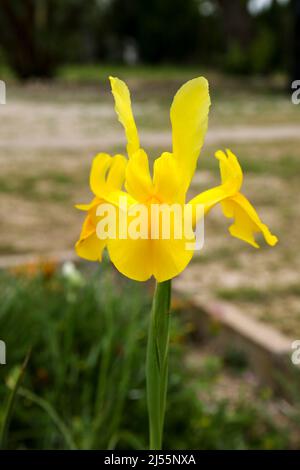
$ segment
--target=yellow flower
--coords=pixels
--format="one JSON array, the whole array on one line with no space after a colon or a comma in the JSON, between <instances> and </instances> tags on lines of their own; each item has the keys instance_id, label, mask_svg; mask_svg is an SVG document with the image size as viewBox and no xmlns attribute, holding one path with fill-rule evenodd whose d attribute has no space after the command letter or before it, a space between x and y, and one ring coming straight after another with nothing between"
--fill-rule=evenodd
<instances>
[{"instance_id":1,"label":"yellow flower","mask_svg":"<svg viewBox=\"0 0 300 470\"><path fill-rule=\"evenodd\" d=\"M111 197L116 191L120 190L123 184L125 174L126 160L122 155L117 155L113 157L104 153L100 153L93 160L90 177L90 187L95 196L93 200L88 204L75 205L77 208L88 213L83 225L80 237L75 246L78 256L91 261L101 261L103 251L106 245L106 240L98 238L96 231L96 227L99 220L96 214L98 208L102 203L109 202Z\"/></svg>"},{"instance_id":2,"label":"yellow flower","mask_svg":"<svg viewBox=\"0 0 300 470\"><path fill-rule=\"evenodd\" d=\"M152 176L149 167L148 156L140 146L139 138L131 107L130 95L126 84L117 78L109 77L115 102L115 109L119 119L124 128L127 140L128 164L122 155L111 157L106 154L99 154L94 160L91 171L90 186L96 197L89 205L77 207L88 212L76 249L79 256L94 260L101 260L103 248L107 246L111 260L118 270L128 277L140 281L144 281L153 276L160 282L173 278L183 270L192 258L191 239L184 234L179 238L175 236L174 228L185 216L178 220L171 216L171 232L168 238L162 237L160 223L158 229L159 236L154 237L152 230L157 228L149 223L147 230L148 237L133 238L128 235L128 221L135 220L131 209L142 204L150 214L153 205L170 207L174 204L191 208L194 226L197 221L196 207L200 204L204 210L204 216L216 203L221 203L225 217L234 217L234 222L230 228L231 234L248 242L257 247L253 233L261 231L270 245L275 245L277 239L260 220L254 209L246 198L239 192L242 184L242 171L236 157L229 150L226 154L220 151L215 154L219 161L222 181L220 185L200 194L187 203L186 195L196 168L198 157L202 147L207 128L210 101L208 83L203 77L193 79L184 84L175 95L170 112L173 148L171 153L165 152L154 161ZM96 210L99 205L106 201L116 205L119 211L123 211L119 204L120 196L127 202L125 237L117 231L115 236L106 241L98 240L96 232L97 219ZM125 191L121 190L125 178Z\"/></svg>"}]
</instances>

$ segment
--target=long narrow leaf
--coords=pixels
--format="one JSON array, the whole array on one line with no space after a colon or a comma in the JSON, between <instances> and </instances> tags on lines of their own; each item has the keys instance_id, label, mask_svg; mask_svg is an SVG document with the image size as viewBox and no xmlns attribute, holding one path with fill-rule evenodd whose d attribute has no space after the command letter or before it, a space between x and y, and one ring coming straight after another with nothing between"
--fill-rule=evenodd
<instances>
[{"instance_id":1,"label":"long narrow leaf","mask_svg":"<svg viewBox=\"0 0 300 470\"><path fill-rule=\"evenodd\" d=\"M7 440L8 432L14 407L16 399L17 394L25 373L28 363L30 357L31 351L29 351L25 358L23 363L21 367L16 381L12 389L8 399L6 409L5 409L3 422L0 434L0 449L5 449L7 444Z\"/></svg>"}]
</instances>

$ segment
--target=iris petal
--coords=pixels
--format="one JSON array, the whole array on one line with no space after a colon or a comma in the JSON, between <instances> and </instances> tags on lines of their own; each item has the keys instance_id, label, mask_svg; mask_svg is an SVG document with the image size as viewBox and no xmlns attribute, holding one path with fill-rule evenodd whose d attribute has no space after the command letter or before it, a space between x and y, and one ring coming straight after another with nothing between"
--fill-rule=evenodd
<instances>
[{"instance_id":1,"label":"iris petal","mask_svg":"<svg viewBox=\"0 0 300 470\"><path fill-rule=\"evenodd\" d=\"M199 154L203 145L208 123L208 115L210 104L209 88L207 80L203 77L199 77L189 81L182 86L175 95L171 108L170 115L172 127L173 155L178 165L183 179L182 183L186 192L195 171Z\"/></svg>"},{"instance_id":2,"label":"iris petal","mask_svg":"<svg viewBox=\"0 0 300 470\"><path fill-rule=\"evenodd\" d=\"M90 187L92 192L101 199L105 195L106 189L106 179L108 171L112 163L112 158L109 154L101 153L95 156L93 160L92 165L90 176Z\"/></svg>"},{"instance_id":3,"label":"iris petal","mask_svg":"<svg viewBox=\"0 0 300 470\"><path fill-rule=\"evenodd\" d=\"M222 208L225 216L234 219L234 223L229 228L231 235L248 243L257 248L260 247L259 246L254 237L255 233L260 232L262 233L266 241L269 245L274 246L278 242L278 238L270 232L269 228L262 222L254 208L244 195L239 193L235 196L222 202Z\"/></svg>"},{"instance_id":4,"label":"iris petal","mask_svg":"<svg viewBox=\"0 0 300 470\"><path fill-rule=\"evenodd\" d=\"M139 151L135 153L128 163L126 170L126 178L125 187L129 194L134 198L140 202L145 202L153 193L153 185L150 173L149 167L149 163L147 155L144 150L140 149Z\"/></svg>"},{"instance_id":5,"label":"iris petal","mask_svg":"<svg viewBox=\"0 0 300 470\"><path fill-rule=\"evenodd\" d=\"M182 239L177 240L173 238L169 240L165 239L136 239L117 239L108 241L108 249L111 260L117 269L124 275L136 281L145 281L153 275L158 282L162 282L176 276L182 272L190 261L193 255L193 250L188 250L186 246L186 240Z\"/></svg>"},{"instance_id":6,"label":"iris petal","mask_svg":"<svg viewBox=\"0 0 300 470\"><path fill-rule=\"evenodd\" d=\"M132 111L131 104L130 93L126 84L121 80L115 77L109 77L110 80L112 93L114 97L115 103L115 110L118 116L119 121L123 125L125 132L127 140L127 152L129 157L132 157L139 148L139 138L134 118Z\"/></svg>"},{"instance_id":7,"label":"iris petal","mask_svg":"<svg viewBox=\"0 0 300 470\"><path fill-rule=\"evenodd\" d=\"M90 215L88 215L84 221L80 237L75 246L76 253L82 258L92 261L102 261L102 254L106 244L105 240L100 240L97 236L95 226Z\"/></svg>"},{"instance_id":8,"label":"iris petal","mask_svg":"<svg viewBox=\"0 0 300 470\"><path fill-rule=\"evenodd\" d=\"M154 191L158 199L165 203L183 202L184 197L184 193L182 192L182 188L179 169L171 153L165 152L159 157L155 160L154 164L153 181L154 187Z\"/></svg>"}]
</instances>

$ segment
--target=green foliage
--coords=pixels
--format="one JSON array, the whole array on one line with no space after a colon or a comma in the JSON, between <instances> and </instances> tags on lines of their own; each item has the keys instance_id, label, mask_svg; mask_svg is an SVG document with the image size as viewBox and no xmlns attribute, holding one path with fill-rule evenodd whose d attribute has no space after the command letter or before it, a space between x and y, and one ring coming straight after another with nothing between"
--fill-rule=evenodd
<instances>
[{"instance_id":1,"label":"green foliage","mask_svg":"<svg viewBox=\"0 0 300 470\"><path fill-rule=\"evenodd\" d=\"M273 70L289 68L291 61L293 20L291 2L284 5L274 1L268 9L252 16L247 8L247 0L234 1L230 0L149 0L145 2L138 0L113 0L107 1L92 0L88 2L81 0L2 0L0 20L0 64L5 61L17 76L22 78L39 77L53 77L60 64L109 62L134 64L136 61L149 64L168 63L193 63L202 66L218 66L232 73L267 73Z\"/></svg>"},{"instance_id":2,"label":"green foliage","mask_svg":"<svg viewBox=\"0 0 300 470\"><path fill-rule=\"evenodd\" d=\"M107 21L111 24L111 33L119 47L122 55L122 48L127 38L133 38L138 47L140 55L143 61L155 63L163 61L187 61L195 52L198 35L199 19L199 10L196 0L163 0L148 0L146 3L139 0L131 0L129 3L122 0L112 0L106 14ZM119 56L118 59L123 58Z\"/></svg>"},{"instance_id":3,"label":"green foliage","mask_svg":"<svg viewBox=\"0 0 300 470\"><path fill-rule=\"evenodd\" d=\"M88 55L89 34L88 25L92 25L98 16L97 0L90 0L88 9L82 0L22 0L3 0L1 4L0 27L0 36L2 51L8 64L18 77L25 79L32 77L52 77L55 73L57 66L62 62L66 60L80 59L81 55Z\"/></svg>"},{"instance_id":4,"label":"green foliage","mask_svg":"<svg viewBox=\"0 0 300 470\"><path fill-rule=\"evenodd\" d=\"M0 366L0 425L4 418L10 385L31 346L32 352L22 384L17 394L7 435L8 448L47 449L82 448L118 449L147 448L148 426L145 387L145 365L150 299L143 285L117 278L112 270L102 265L100 270L84 277L77 271L45 277L41 275L32 277L2 273L0 279L0 332L7 345L7 366ZM170 369L165 432L165 448L177 449L266 448L282 448L287 446L285 434L276 428L271 419L256 405L241 401L234 405L225 400L199 401L199 391L204 390L211 399L216 376L223 368L218 360L210 359L197 378L184 367L184 357L187 351L185 328L178 318L171 315Z\"/></svg>"}]
</instances>

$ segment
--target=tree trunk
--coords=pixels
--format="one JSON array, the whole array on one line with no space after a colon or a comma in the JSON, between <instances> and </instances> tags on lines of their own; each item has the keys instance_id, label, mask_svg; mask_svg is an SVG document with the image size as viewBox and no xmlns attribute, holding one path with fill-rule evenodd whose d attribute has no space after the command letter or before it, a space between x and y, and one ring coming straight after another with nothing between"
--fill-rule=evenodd
<instances>
[{"instance_id":1,"label":"tree trunk","mask_svg":"<svg viewBox=\"0 0 300 470\"><path fill-rule=\"evenodd\" d=\"M247 2L243 1L221 0L217 0L223 19L224 30L225 36L225 42L228 46L233 40L238 42L241 46L246 47L248 46L252 38L251 23L251 18L249 13L247 9Z\"/></svg>"},{"instance_id":2,"label":"tree trunk","mask_svg":"<svg viewBox=\"0 0 300 470\"><path fill-rule=\"evenodd\" d=\"M1 41L4 46L7 53L6 55L8 63L20 78L25 79L35 76L40 77L52 77L54 70L54 63L52 55L47 49L37 30L37 3L32 0L24 0L19 4L10 0L0 0L2 20L6 23L1 27Z\"/></svg>"},{"instance_id":3,"label":"tree trunk","mask_svg":"<svg viewBox=\"0 0 300 470\"><path fill-rule=\"evenodd\" d=\"M293 60L292 77L292 81L296 80L300 80L300 0L293 0L293 5L294 27L294 36L293 43L294 41L293 50Z\"/></svg>"}]
</instances>

